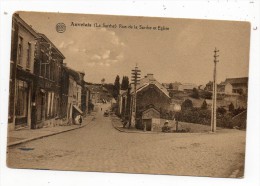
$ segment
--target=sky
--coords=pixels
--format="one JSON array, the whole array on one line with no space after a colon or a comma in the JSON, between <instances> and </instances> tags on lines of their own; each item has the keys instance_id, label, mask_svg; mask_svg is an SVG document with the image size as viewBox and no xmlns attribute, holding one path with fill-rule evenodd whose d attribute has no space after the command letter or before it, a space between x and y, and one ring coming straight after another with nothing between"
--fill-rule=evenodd
<instances>
[{"instance_id":1,"label":"sky","mask_svg":"<svg viewBox=\"0 0 260 186\"><path fill-rule=\"evenodd\" d=\"M34 29L38 32L45 34L63 54L65 57L64 63L68 66L76 70L85 72L85 81L96 83L100 83L102 78L105 78L106 83L114 83L116 75L131 77L131 70L137 64L141 72L142 77L151 72L160 83L168 83L177 81L183 83L194 83L198 85L204 84L213 79L213 52L216 47L220 51L217 66L217 82L223 81L227 78L240 77L248 77L250 34L250 25L248 22L228 21L184 19L141 17L113 16L103 15L72 14L52 13L23 12L19 12L20 17ZM56 30L56 23L63 23L67 26L65 32L59 34ZM152 29L132 29L128 26L140 25L152 27ZM102 25L116 25L116 28L93 27L95 23ZM72 26L76 23L80 23L91 24L91 27L81 26ZM167 30L158 30L158 26L170 28ZM119 28L119 24L126 26L128 28Z\"/></svg>"}]
</instances>

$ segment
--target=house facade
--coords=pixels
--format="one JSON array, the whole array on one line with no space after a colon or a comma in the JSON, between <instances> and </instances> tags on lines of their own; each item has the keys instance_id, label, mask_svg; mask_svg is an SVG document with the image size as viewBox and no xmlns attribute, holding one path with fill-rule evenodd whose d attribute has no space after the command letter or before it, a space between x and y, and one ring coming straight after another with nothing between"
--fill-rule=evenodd
<instances>
[{"instance_id":1,"label":"house facade","mask_svg":"<svg viewBox=\"0 0 260 186\"><path fill-rule=\"evenodd\" d=\"M85 105L84 103L82 104L82 92L84 93L83 88L85 91L84 87L84 83L83 79L85 74L74 70L64 65L63 64L62 71L61 85L62 95L62 108L61 106L62 112L62 117L66 124L73 124L75 119L76 115L81 114L79 115L84 115L84 113L82 110L82 105ZM83 99L85 102L85 98L83 95Z\"/></svg>"},{"instance_id":2,"label":"house facade","mask_svg":"<svg viewBox=\"0 0 260 186\"><path fill-rule=\"evenodd\" d=\"M41 128L45 126L54 126L60 124L59 118L60 118L61 91L61 72L63 61L65 58L64 56L56 47L44 34L38 33L39 37L37 41L36 48L36 53L34 73L36 77L35 81L34 92L32 96L33 104L33 119L32 117L33 123L33 128Z\"/></svg>"},{"instance_id":3,"label":"house facade","mask_svg":"<svg viewBox=\"0 0 260 186\"><path fill-rule=\"evenodd\" d=\"M12 22L12 40L11 47L10 70L10 77L9 100L9 109L8 122L11 130L22 127L26 127L31 128L33 124L32 123L32 97L35 84L34 66L35 58L35 46L39 37L37 33L26 23L20 18L18 14L14 14Z\"/></svg>"},{"instance_id":4,"label":"house facade","mask_svg":"<svg viewBox=\"0 0 260 186\"><path fill-rule=\"evenodd\" d=\"M145 124L143 118L147 119L147 116L143 116L147 113L147 110L157 110L159 113L169 109L171 101L170 98L169 94L166 88L161 84L154 78L153 74L146 74L148 75L141 79L139 85L137 85L136 96L136 127L139 128L139 127L144 128ZM131 106L130 104L131 109L130 114L133 110L132 106L134 101L134 91L133 87L130 96L131 94Z\"/></svg>"},{"instance_id":5,"label":"house facade","mask_svg":"<svg viewBox=\"0 0 260 186\"><path fill-rule=\"evenodd\" d=\"M83 115L88 112L88 105L90 96L89 91L85 86L84 73L80 72L64 67L63 62L65 57L49 39L48 37L43 34L36 31L18 16L20 14L14 14L12 20L12 39L11 46L10 69L9 106L8 121L10 130L13 130L23 128L36 129L46 127L59 125L67 122L73 118L73 113L79 113Z\"/></svg>"}]
</instances>

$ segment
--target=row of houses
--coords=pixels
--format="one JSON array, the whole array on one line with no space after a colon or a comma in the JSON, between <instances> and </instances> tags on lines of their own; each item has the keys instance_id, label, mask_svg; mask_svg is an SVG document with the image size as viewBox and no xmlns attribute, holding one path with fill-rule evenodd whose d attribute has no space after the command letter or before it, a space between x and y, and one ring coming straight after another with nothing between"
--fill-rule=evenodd
<instances>
[{"instance_id":1,"label":"row of houses","mask_svg":"<svg viewBox=\"0 0 260 186\"><path fill-rule=\"evenodd\" d=\"M64 62L65 57L51 41L43 34L36 31L23 20L19 16L18 14L14 14L12 24L12 38L11 47L10 70L9 106L8 122L11 130L23 127L34 129L41 128L45 126L53 126L63 124L69 124L73 123L73 119L78 114L85 116L89 112L88 107L90 100L90 92L84 79L84 73L72 69L66 66Z\"/></svg>"},{"instance_id":2,"label":"row of houses","mask_svg":"<svg viewBox=\"0 0 260 186\"><path fill-rule=\"evenodd\" d=\"M172 83L162 83L162 84L166 89L170 91L170 90L175 91L188 91L194 89L192 88L197 88L199 87L195 84L191 83L181 83L176 81Z\"/></svg>"},{"instance_id":3,"label":"row of houses","mask_svg":"<svg viewBox=\"0 0 260 186\"><path fill-rule=\"evenodd\" d=\"M247 95L248 87L248 77L241 77L237 78L226 78L226 80L221 82L222 83L217 84L217 91L219 94L232 95ZM213 83L214 82L210 81L205 85L201 85L197 86L196 84L190 83L184 83L176 82L176 81L172 83L163 83L162 85L169 91L190 91L194 89L194 88L207 91L212 92L213 88Z\"/></svg>"},{"instance_id":4,"label":"row of houses","mask_svg":"<svg viewBox=\"0 0 260 186\"><path fill-rule=\"evenodd\" d=\"M238 78L226 78L226 80L221 82L222 83L217 84L217 92L221 94L230 95L247 95L248 89L248 77L242 77ZM213 82L211 81L209 81L206 85L204 89L204 90L212 92L213 88Z\"/></svg>"},{"instance_id":5,"label":"row of houses","mask_svg":"<svg viewBox=\"0 0 260 186\"><path fill-rule=\"evenodd\" d=\"M172 83L171 85L163 83L164 84L159 83L154 77L153 74L148 74L141 79L137 85L136 90L136 110L135 123L137 128L141 128L145 126L147 130L151 130L152 121L154 121L154 118L162 118L166 113L166 115L174 111L174 105L176 104L180 105L185 100L179 99L171 98L169 93L173 90L177 90L176 94L180 93L180 91L186 91L188 92L193 90L193 88L199 88L193 84L182 84L178 82ZM247 88L248 78L230 78L218 85L218 92L228 96L223 99L218 101L218 106L222 107L227 106L232 102L236 108L241 106L246 109L247 101L245 100L241 100L241 95L247 95ZM118 98L118 115L125 121L131 124L133 119L134 99L134 90L135 90L132 83L127 90L120 90ZM212 83L208 83L203 90L208 91L212 91ZM199 103L198 107L200 107L204 99L194 99ZM183 98L188 99L187 94L182 94ZM211 100L207 100L209 107L210 109Z\"/></svg>"}]
</instances>

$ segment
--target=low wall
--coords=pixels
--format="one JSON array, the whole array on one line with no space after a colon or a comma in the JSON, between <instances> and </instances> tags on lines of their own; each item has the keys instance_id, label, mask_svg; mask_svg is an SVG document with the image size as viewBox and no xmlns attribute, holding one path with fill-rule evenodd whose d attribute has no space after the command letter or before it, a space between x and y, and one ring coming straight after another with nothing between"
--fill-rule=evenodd
<instances>
[{"instance_id":1,"label":"low wall","mask_svg":"<svg viewBox=\"0 0 260 186\"><path fill-rule=\"evenodd\" d=\"M209 125L205 125L193 123L182 122L178 122L178 130L187 130L192 133L193 133L209 132L210 131L210 127ZM152 122L152 131L157 132L161 132L163 127L166 120L167 119L153 119ZM168 125L170 128L171 126L173 130L176 130L176 124L175 120L167 120L169 121Z\"/></svg>"}]
</instances>

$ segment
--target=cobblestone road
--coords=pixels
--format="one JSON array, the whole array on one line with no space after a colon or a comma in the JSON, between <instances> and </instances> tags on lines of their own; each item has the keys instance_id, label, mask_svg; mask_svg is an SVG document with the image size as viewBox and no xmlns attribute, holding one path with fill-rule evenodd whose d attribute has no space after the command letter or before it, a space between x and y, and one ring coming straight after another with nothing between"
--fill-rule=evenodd
<instances>
[{"instance_id":1,"label":"cobblestone road","mask_svg":"<svg viewBox=\"0 0 260 186\"><path fill-rule=\"evenodd\" d=\"M96 113L95 120L83 128L30 142L17 146L8 148L8 158L7 162L9 167L22 168L35 168L44 169L67 170L92 171L113 172L147 173L156 174L193 175L200 176L229 177L234 171L243 167L245 147L245 132L236 130L222 130L215 134L150 134L129 133L119 132L113 128L109 117L104 117L103 113L104 109ZM27 150L20 150L24 148Z\"/></svg>"}]
</instances>

